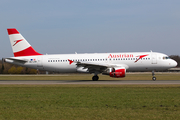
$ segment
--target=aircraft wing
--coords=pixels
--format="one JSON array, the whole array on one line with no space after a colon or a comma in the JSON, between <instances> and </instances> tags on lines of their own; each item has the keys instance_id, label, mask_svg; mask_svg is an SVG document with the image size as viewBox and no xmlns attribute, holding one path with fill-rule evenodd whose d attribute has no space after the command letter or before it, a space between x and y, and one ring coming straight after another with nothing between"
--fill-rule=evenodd
<instances>
[{"instance_id":1,"label":"aircraft wing","mask_svg":"<svg viewBox=\"0 0 180 120\"><path fill-rule=\"evenodd\" d=\"M99 63L85 62L77 62L76 65L77 65L77 69L80 68L86 70L91 73L95 73L96 72L101 73L107 69L107 68L120 67L126 67L124 68L128 69L128 66L124 64L110 64L106 63L108 64Z\"/></svg>"},{"instance_id":2,"label":"aircraft wing","mask_svg":"<svg viewBox=\"0 0 180 120\"><path fill-rule=\"evenodd\" d=\"M108 68L106 64L99 64L87 62L77 62L76 64L77 66L77 70L79 68L89 71L91 73L97 72L101 73L106 69Z\"/></svg>"}]
</instances>

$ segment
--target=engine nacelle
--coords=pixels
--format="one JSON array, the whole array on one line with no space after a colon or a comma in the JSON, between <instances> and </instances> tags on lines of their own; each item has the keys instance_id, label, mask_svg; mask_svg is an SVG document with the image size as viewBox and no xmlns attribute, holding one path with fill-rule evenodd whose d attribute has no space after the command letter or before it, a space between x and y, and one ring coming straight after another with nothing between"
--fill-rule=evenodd
<instances>
[{"instance_id":1,"label":"engine nacelle","mask_svg":"<svg viewBox=\"0 0 180 120\"><path fill-rule=\"evenodd\" d=\"M125 77L126 73L126 69L123 67L115 67L110 69L110 74L109 72L110 77L117 77L115 78Z\"/></svg>"}]
</instances>

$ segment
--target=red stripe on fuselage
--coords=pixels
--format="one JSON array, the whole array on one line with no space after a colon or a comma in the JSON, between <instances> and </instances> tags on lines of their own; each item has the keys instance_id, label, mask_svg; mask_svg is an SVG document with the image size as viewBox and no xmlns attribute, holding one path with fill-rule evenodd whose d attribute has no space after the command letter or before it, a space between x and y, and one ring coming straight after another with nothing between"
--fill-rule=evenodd
<instances>
[{"instance_id":1,"label":"red stripe on fuselage","mask_svg":"<svg viewBox=\"0 0 180 120\"><path fill-rule=\"evenodd\" d=\"M14 34L19 34L19 32L14 28L9 28L11 29L7 29L9 35Z\"/></svg>"},{"instance_id":2,"label":"red stripe on fuselage","mask_svg":"<svg viewBox=\"0 0 180 120\"><path fill-rule=\"evenodd\" d=\"M17 52L14 53L15 58L16 57L25 56L30 56L39 55L43 55L37 52L30 46L30 47L21 51Z\"/></svg>"}]
</instances>

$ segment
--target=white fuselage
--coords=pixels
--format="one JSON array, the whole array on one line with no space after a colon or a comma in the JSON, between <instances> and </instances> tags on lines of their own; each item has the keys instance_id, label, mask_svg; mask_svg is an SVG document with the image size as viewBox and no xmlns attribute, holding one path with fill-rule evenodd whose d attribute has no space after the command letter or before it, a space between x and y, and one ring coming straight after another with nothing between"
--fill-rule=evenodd
<instances>
[{"instance_id":1,"label":"white fuselage","mask_svg":"<svg viewBox=\"0 0 180 120\"><path fill-rule=\"evenodd\" d=\"M172 67L174 67L178 64L173 60L168 58L167 55L161 53L153 52L135 52L131 53L104 53L84 54L64 54L44 55L31 56L19 57L10 57L21 60L25 60L28 61L24 63L20 63L13 60L8 60L7 58L6 62L7 62L23 66L41 70L59 72L69 72L78 72L76 63L78 62L104 65L110 67L118 66L122 66L126 68L126 71L144 71L161 70L165 70ZM73 61L72 65L68 60L69 60ZM146 55L142 57L139 57L143 55Z\"/></svg>"}]
</instances>

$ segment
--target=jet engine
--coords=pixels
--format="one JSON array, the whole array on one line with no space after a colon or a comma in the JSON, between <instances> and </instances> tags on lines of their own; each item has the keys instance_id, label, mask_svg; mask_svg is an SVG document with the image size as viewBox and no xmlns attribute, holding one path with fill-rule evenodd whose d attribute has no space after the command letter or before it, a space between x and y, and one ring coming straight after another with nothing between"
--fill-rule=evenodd
<instances>
[{"instance_id":1,"label":"jet engine","mask_svg":"<svg viewBox=\"0 0 180 120\"><path fill-rule=\"evenodd\" d=\"M104 72L103 73L103 74L110 75L110 77L121 78L121 77L125 77L126 73L126 69L123 67L112 67L114 68L109 68Z\"/></svg>"}]
</instances>

